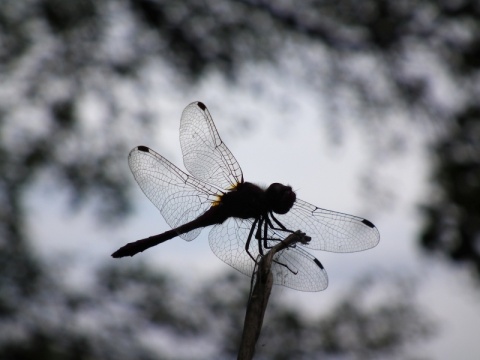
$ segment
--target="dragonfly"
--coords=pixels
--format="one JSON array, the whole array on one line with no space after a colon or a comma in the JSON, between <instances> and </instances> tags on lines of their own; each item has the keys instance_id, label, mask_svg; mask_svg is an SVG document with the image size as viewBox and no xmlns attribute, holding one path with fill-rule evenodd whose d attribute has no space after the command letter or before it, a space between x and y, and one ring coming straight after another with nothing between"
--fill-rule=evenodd
<instances>
[{"instance_id":1,"label":"dragonfly","mask_svg":"<svg viewBox=\"0 0 480 360\"><path fill-rule=\"evenodd\" d=\"M379 232L372 222L363 218L320 208L297 198L291 186L275 183L265 187L244 181L243 173L236 159L220 137L209 111L201 101L190 103L183 111L180 123L180 143L183 155L183 161L188 174L148 147L142 145L132 149L128 157L128 163L136 181L149 200L156 206L167 223L172 229L157 235L126 244L111 255L115 258L131 256L176 237L189 241L195 239L204 227L213 226L208 236L210 247L216 256L235 269L248 276L252 276L260 258L266 254L270 249L293 233L299 231L306 234L308 240L291 244L274 255L271 269L274 284L302 291L322 291L328 286L327 272L319 260L309 253L307 249L346 253L362 251L376 246L381 238Z\"/></svg>"}]
</instances>

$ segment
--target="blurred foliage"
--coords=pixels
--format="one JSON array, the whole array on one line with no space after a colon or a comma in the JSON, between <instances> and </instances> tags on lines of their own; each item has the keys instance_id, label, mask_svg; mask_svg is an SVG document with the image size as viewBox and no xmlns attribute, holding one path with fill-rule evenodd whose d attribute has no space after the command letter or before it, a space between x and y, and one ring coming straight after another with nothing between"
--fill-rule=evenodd
<instances>
[{"instance_id":1,"label":"blurred foliage","mask_svg":"<svg viewBox=\"0 0 480 360\"><path fill-rule=\"evenodd\" d=\"M415 302L415 287L411 279L389 276L367 276L359 280L328 313L319 318L303 318L293 309L273 306L268 323L259 342L265 344L259 358L270 359L326 359L331 358L366 359L407 358L412 355L410 350L415 342L422 342L434 334L435 326L427 314Z\"/></svg>"},{"instance_id":2,"label":"blurred foliage","mask_svg":"<svg viewBox=\"0 0 480 360\"><path fill-rule=\"evenodd\" d=\"M422 244L427 250L446 255L451 261L470 264L476 277L480 277L480 151L480 108L478 104L466 109L457 119L457 124L451 127L451 132L435 143L433 150L437 157L437 166L434 176L435 180L442 189L441 195L434 199L431 205L424 208L428 221L422 236Z\"/></svg>"},{"instance_id":3,"label":"blurred foliage","mask_svg":"<svg viewBox=\"0 0 480 360\"><path fill-rule=\"evenodd\" d=\"M326 87L335 107L346 90L360 100L365 126L378 122L383 115L398 109L411 114L413 124L405 124L405 128L416 127L413 120L428 119L437 131L432 142L432 154L437 157L431 201L424 206L427 223L421 242L425 249L440 252L452 260L468 263L480 274L479 217L478 194L479 124L480 6L478 1L419 0L303 1L301 7L292 1L241 0L226 2L213 1L113 0L3 0L0 7L0 222L0 320L2 324L21 324L33 303L47 305L46 288L59 305L49 309L60 317L59 323L50 327L39 310L31 318L27 338L35 349L5 341L5 326L1 338L6 357L42 358L61 358L67 353L82 358L82 351L94 353L101 358L115 357L128 343L112 343L113 336L90 337L88 331L79 335L67 320L84 302L70 295L51 279L47 269L30 249L25 234L25 193L41 177L48 178L56 189L68 189L74 207L92 203L103 219L116 219L129 210L129 181L122 167L131 144L125 144L126 132L147 131L152 110L144 98L148 90L141 73L149 62L163 60L175 70L178 87L199 79L209 71L217 71L235 81L238 70L244 63L264 61L278 64L285 56L297 64L296 71L312 85ZM198 328L159 307L153 317L157 321L174 321L194 334ZM138 311L151 311L156 294L142 294L138 301ZM111 278L106 296L112 296L122 287ZM136 273L139 280L158 281L149 274ZM52 343L59 333L71 334L62 342ZM389 144L386 120L380 127ZM148 358L148 352L137 351L136 358ZM92 311L94 299L84 299ZM343 348L338 343L329 348Z\"/></svg>"},{"instance_id":4,"label":"blurred foliage","mask_svg":"<svg viewBox=\"0 0 480 360\"><path fill-rule=\"evenodd\" d=\"M131 267L121 265L100 269L93 283L86 288L66 290L48 283L31 303L21 305L25 321L15 323L15 332L9 323L2 322L1 331L0 355L2 359L175 359L236 359L248 295L249 280L235 272L207 283L196 289L190 289L176 279L164 276L142 265ZM259 341L256 359L326 359L353 358L357 359L394 358L408 354L412 341L425 341L432 333L434 325L426 314L420 313L414 300L414 291L400 278L365 279L355 289L343 295L340 302L325 315L306 318L300 307L279 303L277 296L272 296L264 323L266 330ZM373 295L378 293L390 294L371 305Z\"/></svg>"}]
</instances>

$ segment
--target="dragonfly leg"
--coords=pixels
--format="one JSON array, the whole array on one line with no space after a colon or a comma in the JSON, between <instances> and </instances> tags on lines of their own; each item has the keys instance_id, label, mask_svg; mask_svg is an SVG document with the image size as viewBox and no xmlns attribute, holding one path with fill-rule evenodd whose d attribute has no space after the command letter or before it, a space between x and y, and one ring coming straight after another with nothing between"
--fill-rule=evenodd
<instances>
[{"instance_id":1,"label":"dragonfly leg","mask_svg":"<svg viewBox=\"0 0 480 360\"><path fill-rule=\"evenodd\" d=\"M274 227L272 223L269 220L271 228L275 230L281 230L289 233L293 233L296 232L289 229L288 229L275 217L272 211L270 212L270 216L275 223L280 227L278 228Z\"/></svg>"},{"instance_id":2,"label":"dragonfly leg","mask_svg":"<svg viewBox=\"0 0 480 360\"><path fill-rule=\"evenodd\" d=\"M273 230L281 231L290 233L294 232L289 230L284 227L284 226L280 224L283 228L275 228L272 223L268 216L267 216L265 220L264 234L263 239L264 244L264 248L268 249L274 246L275 245L270 245L269 246L268 241L274 241L279 242L283 240L282 238L276 238L268 237L268 230L269 228Z\"/></svg>"},{"instance_id":3,"label":"dragonfly leg","mask_svg":"<svg viewBox=\"0 0 480 360\"><path fill-rule=\"evenodd\" d=\"M249 250L252 237L254 231L258 222L258 219L255 219L252 225L246 242L245 249L247 253L252 259L255 263L257 262L256 258L253 256ZM260 252L260 249L259 250Z\"/></svg>"},{"instance_id":4,"label":"dragonfly leg","mask_svg":"<svg viewBox=\"0 0 480 360\"><path fill-rule=\"evenodd\" d=\"M272 228L270 220L266 217L261 219L262 223L260 224L258 229L257 232L257 238L259 241L259 245L262 249L262 253L261 253L263 256L263 249L269 249L273 247L275 245L270 245L269 246L268 241L274 241L278 242L283 240L279 238L276 238L268 237L268 228ZM263 229L263 235L262 237L261 233ZM263 228L260 227L261 226L263 226Z\"/></svg>"},{"instance_id":5,"label":"dragonfly leg","mask_svg":"<svg viewBox=\"0 0 480 360\"><path fill-rule=\"evenodd\" d=\"M274 259L273 262L277 263L279 265L283 266L289 271L295 275L298 274L298 270L296 271L292 270L288 265L283 263L279 261Z\"/></svg>"},{"instance_id":6,"label":"dragonfly leg","mask_svg":"<svg viewBox=\"0 0 480 360\"><path fill-rule=\"evenodd\" d=\"M258 242L259 255L264 256L263 248L262 243L263 238L261 234L263 225L265 224L264 218L262 217L261 217L258 223L257 231L256 232L255 237Z\"/></svg>"},{"instance_id":7,"label":"dragonfly leg","mask_svg":"<svg viewBox=\"0 0 480 360\"><path fill-rule=\"evenodd\" d=\"M262 217L255 219L252 225L246 242L245 249L254 262L258 264L257 260L250 251L250 246L254 231L255 233L255 238L258 242L258 246L259 256L263 257L265 254L263 249L269 249L273 247L268 244L268 241L276 241L278 242L283 240L279 238L272 238L268 237L268 232L269 228L271 228L279 231L294 232L287 230L281 223L282 228L274 228L272 223L268 217ZM273 262L279 265L284 267L293 274L295 275L299 272L294 270L286 264L273 258ZM286 250L281 251L288 251L288 249L284 249Z\"/></svg>"},{"instance_id":8,"label":"dragonfly leg","mask_svg":"<svg viewBox=\"0 0 480 360\"><path fill-rule=\"evenodd\" d=\"M279 238L272 238L268 237L268 228L273 229L281 231L285 231L290 232L284 226L279 223L282 227L282 229L278 229L274 228L272 223L268 217L264 218L264 219L263 226L263 242L264 248L268 249L273 247L274 245L270 246L268 243L269 239L271 241L278 241L276 242L283 241L283 240ZM299 272L295 271L290 268L287 264L283 263L282 262L275 259L272 261L279 265L283 266L289 271L295 275ZM281 250L284 251L288 251L288 247L287 249Z\"/></svg>"},{"instance_id":9,"label":"dragonfly leg","mask_svg":"<svg viewBox=\"0 0 480 360\"><path fill-rule=\"evenodd\" d=\"M311 241L311 237L305 235L307 234L300 230L295 231L288 229L277 219L275 217L271 211L270 213L271 217L274 221L280 228L275 228L270 220L271 219L267 219L272 230L283 231L291 234L296 233L302 235L303 237L301 241L299 241L300 243L305 245L309 243ZM296 245L292 245L293 248Z\"/></svg>"}]
</instances>

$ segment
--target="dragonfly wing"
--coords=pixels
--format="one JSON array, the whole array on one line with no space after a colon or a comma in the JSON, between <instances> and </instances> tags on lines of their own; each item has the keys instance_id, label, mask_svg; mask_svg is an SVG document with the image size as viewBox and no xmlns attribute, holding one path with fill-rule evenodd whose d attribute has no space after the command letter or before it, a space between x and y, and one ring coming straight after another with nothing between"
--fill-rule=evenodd
<instances>
[{"instance_id":1,"label":"dragonfly wing","mask_svg":"<svg viewBox=\"0 0 480 360\"><path fill-rule=\"evenodd\" d=\"M222 189L230 189L234 187L239 183L243 182L243 175L240 166L233 155L221 139L215 126L212 118L208 110L204 104L200 102L194 102L187 106L182 113L180 128L180 141L184 160L184 164L187 170L195 177L203 181L216 186Z\"/></svg>"},{"instance_id":2,"label":"dragonfly wing","mask_svg":"<svg viewBox=\"0 0 480 360\"><path fill-rule=\"evenodd\" d=\"M365 250L376 246L381 238L378 229L368 220L358 217L346 214L323 209L317 207L304 201L297 199L288 213L284 215L274 215L287 229L294 231L300 230L312 238L309 244L305 245L306 247L317 250L345 253L354 252Z\"/></svg>"},{"instance_id":3,"label":"dragonfly wing","mask_svg":"<svg viewBox=\"0 0 480 360\"><path fill-rule=\"evenodd\" d=\"M138 146L131 150L128 158L128 162L135 179L144 193L159 210L167 223L174 228L193 220L210 208L211 204L222 194L219 190L209 185L190 176L178 168L162 156L146 146ZM200 233L201 229L196 229L190 232L179 235L186 240L192 240Z\"/></svg>"},{"instance_id":4,"label":"dragonfly wing","mask_svg":"<svg viewBox=\"0 0 480 360\"><path fill-rule=\"evenodd\" d=\"M304 291L321 291L327 288L328 284L328 278L327 273L320 261L306 251L297 246L287 248L275 254L274 258L276 261L272 266L272 271L274 275L274 284L281 285L297 290Z\"/></svg>"},{"instance_id":5,"label":"dragonfly wing","mask_svg":"<svg viewBox=\"0 0 480 360\"><path fill-rule=\"evenodd\" d=\"M211 249L218 258L242 273L251 277L255 267L255 263L245 250L246 243L253 221L249 219L232 218L227 219L224 223L214 226L209 235L209 242ZM257 241L252 239L249 250L255 259L259 254Z\"/></svg>"},{"instance_id":6,"label":"dragonfly wing","mask_svg":"<svg viewBox=\"0 0 480 360\"><path fill-rule=\"evenodd\" d=\"M294 289L304 291L320 291L325 289L328 285L328 279L326 271L318 260L310 254L297 246L285 249L274 255L275 262L272 263L273 282L277 285L282 285ZM217 257L240 272L250 277L252 276L255 266L255 262L248 254L245 248L248 236L254 221L247 219L230 218L222 224L217 225L210 231L209 238L210 247ZM259 245L257 240L253 238L252 239L248 249L255 259L259 254ZM268 238L279 238L279 235L283 239L291 233L268 230ZM270 240L268 245L273 246L279 242ZM264 248L263 253L266 254L269 250Z\"/></svg>"}]
</instances>

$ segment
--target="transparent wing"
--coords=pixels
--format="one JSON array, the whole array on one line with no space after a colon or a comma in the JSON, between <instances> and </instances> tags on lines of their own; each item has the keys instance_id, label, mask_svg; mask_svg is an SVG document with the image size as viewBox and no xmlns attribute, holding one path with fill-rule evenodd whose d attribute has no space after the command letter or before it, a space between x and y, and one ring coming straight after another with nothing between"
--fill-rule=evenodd
<instances>
[{"instance_id":1,"label":"transparent wing","mask_svg":"<svg viewBox=\"0 0 480 360\"><path fill-rule=\"evenodd\" d=\"M274 257L277 262L272 263L273 282L277 285L282 285L294 289L302 291L320 291L325 289L328 285L328 279L326 271L318 260L310 254L302 249L298 246L279 251ZM209 239L210 247L217 257L226 263L247 276L251 277L254 271L255 263L245 250L246 243L253 221L234 218L230 218L222 224L214 226L209 235ZM250 253L256 258L259 252L257 239L252 239L249 248ZM274 237L282 236L283 239L291 233L269 232L268 237ZM275 241L269 241L269 247L278 243ZM264 254L268 251L264 249Z\"/></svg>"},{"instance_id":2,"label":"transparent wing","mask_svg":"<svg viewBox=\"0 0 480 360\"><path fill-rule=\"evenodd\" d=\"M304 246L312 249L319 250L344 253L362 251L376 246L381 238L378 229L369 221L359 217L323 209L317 207L304 201L297 199L289 212L284 215L274 215L286 228L293 231L300 230L312 238L309 244Z\"/></svg>"},{"instance_id":3,"label":"transparent wing","mask_svg":"<svg viewBox=\"0 0 480 360\"><path fill-rule=\"evenodd\" d=\"M274 275L274 283L298 290L305 291L320 291L326 289L328 285L328 278L327 273L320 261L297 245L296 247L290 247L276 254L274 258L278 261L272 268ZM279 264L285 264L285 267Z\"/></svg>"},{"instance_id":4,"label":"transparent wing","mask_svg":"<svg viewBox=\"0 0 480 360\"><path fill-rule=\"evenodd\" d=\"M234 187L239 183L243 182L243 175L240 167L234 156L223 142L220 137L209 112L205 105L200 102L194 102L187 106L182 113L180 128L180 141L183 154L184 162L185 167L192 175L201 180L222 189L230 189Z\"/></svg>"},{"instance_id":5,"label":"transparent wing","mask_svg":"<svg viewBox=\"0 0 480 360\"><path fill-rule=\"evenodd\" d=\"M128 158L128 162L135 179L144 193L159 210L167 223L174 228L193 220L206 211L221 194L219 190L188 175L156 152L145 146L138 146L131 150ZM189 241L194 239L201 232L200 228L187 233L181 234L182 238Z\"/></svg>"}]
</instances>

